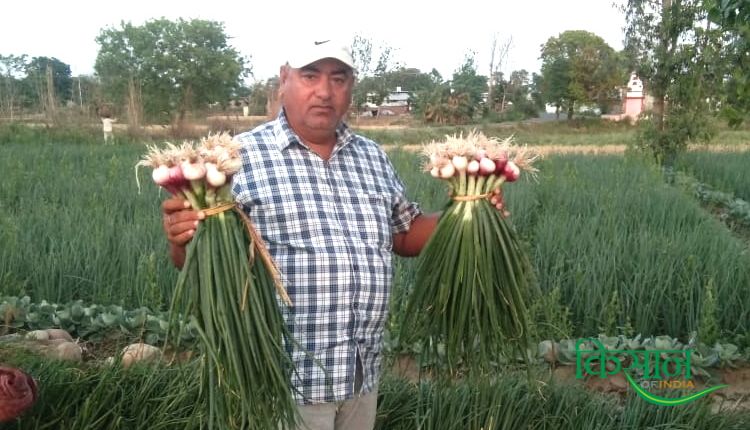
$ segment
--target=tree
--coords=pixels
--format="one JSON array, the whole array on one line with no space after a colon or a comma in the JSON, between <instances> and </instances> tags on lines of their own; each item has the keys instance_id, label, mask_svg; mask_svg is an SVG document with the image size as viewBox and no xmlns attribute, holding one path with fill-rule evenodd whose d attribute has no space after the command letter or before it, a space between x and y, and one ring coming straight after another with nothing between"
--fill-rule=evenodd
<instances>
[{"instance_id":1,"label":"tree","mask_svg":"<svg viewBox=\"0 0 750 430\"><path fill-rule=\"evenodd\" d=\"M505 92L507 100L511 102L512 106L512 110L516 116L525 118L536 117L543 106L539 106L532 97L532 79L529 75L528 71L521 69L522 70L513 71L505 87Z\"/></svg>"},{"instance_id":2,"label":"tree","mask_svg":"<svg viewBox=\"0 0 750 430\"><path fill-rule=\"evenodd\" d=\"M716 49L717 32L710 30L702 0L629 0L625 6L626 18L626 53L654 100L651 116L641 123L643 127L638 139L640 147L651 151L658 162L665 165L672 165L678 153L685 149L690 140L709 140L712 131L707 120L710 108L707 98L717 86L715 79L719 77L711 70L719 61Z\"/></svg>"},{"instance_id":3,"label":"tree","mask_svg":"<svg viewBox=\"0 0 750 430\"><path fill-rule=\"evenodd\" d=\"M414 93L420 91L427 90L435 86L434 76L430 73L422 73L419 69L415 68L400 67L384 74L384 75L388 88L393 89L400 86L404 91L408 91Z\"/></svg>"},{"instance_id":4,"label":"tree","mask_svg":"<svg viewBox=\"0 0 750 430\"><path fill-rule=\"evenodd\" d=\"M454 96L461 97L465 97L468 103L466 107L467 121L472 119L477 109L482 102L486 87L488 78L477 74L477 67L473 53L466 56L462 65L454 73L450 85Z\"/></svg>"},{"instance_id":5,"label":"tree","mask_svg":"<svg viewBox=\"0 0 750 430\"><path fill-rule=\"evenodd\" d=\"M357 70L358 75L362 77L369 76L372 59L372 42L370 39L358 34L356 34L353 39L351 46L352 57L354 61L354 65Z\"/></svg>"},{"instance_id":6,"label":"tree","mask_svg":"<svg viewBox=\"0 0 750 430\"><path fill-rule=\"evenodd\" d=\"M249 110L249 115L265 115L268 102L269 82L263 81L258 81L251 86L247 95Z\"/></svg>"},{"instance_id":7,"label":"tree","mask_svg":"<svg viewBox=\"0 0 750 430\"><path fill-rule=\"evenodd\" d=\"M101 91L101 86L99 81L96 77L88 75L80 75L73 78L73 102L80 107L83 112L87 112L90 109L95 109L103 104L103 97Z\"/></svg>"},{"instance_id":8,"label":"tree","mask_svg":"<svg viewBox=\"0 0 750 430\"><path fill-rule=\"evenodd\" d=\"M29 63L26 68L27 78L45 80L48 73L48 69L51 70L54 93L58 101L62 103L71 100L72 94L72 76L70 66L56 58L42 57L34 57Z\"/></svg>"},{"instance_id":9,"label":"tree","mask_svg":"<svg viewBox=\"0 0 750 430\"><path fill-rule=\"evenodd\" d=\"M444 82L440 73L434 67L428 74L422 74L425 80L420 82L419 87L406 87L413 92L410 101L411 110L415 115L419 116L424 120L428 122L434 122L426 117L426 113L435 102L440 103L446 100L450 93L450 87Z\"/></svg>"},{"instance_id":10,"label":"tree","mask_svg":"<svg viewBox=\"0 0 750 430\"><path fill-rule=\"evenodd\" d=\"M488 99L488 104L500 107L499 111L501 115L493 115L492 118L499 121L524 119L538 116L538 112L544 108L544 104L540 102L540 96L537 92L535 100L533 93L536 89L533 79L525 69L512 71L507 81L502 72L498 72L494 80L495 84L491 93L493 99ZM538 75L532 75L538 80Z\"/></svg>"},{"instance_id":11,"label":"tree","mask_svg":"<svg viewBox=\"0 0 750 430\"><path fill-rule=\"evenodd\" d=\"M374 103L379 104L393 91L399 88L403 91L409 92L410 96L408 103L409 109L413 112L417 107L419 98L418 94L432 91L442 80L437 72L434 68L431 73L423 73L418 68L399 67L385 73L379 78L363 80L362 84L370 86L366 87L374 96Z\"/></svg>"},{"instance_id":12,"label":"tree","mask_svg":"<svg viewBox=\"0 0 750 430\"><path fill-rule=\"evenodd\" d=\"M522 69L522 70L513 71L510 76L506 90L508 96L512 101L516 102L523 98L525 98L528 93L529 75L526 70Z\"/></svg>"},{"instance_id":13,"label":"tree","mask_svg":"<svg viewBox=\"0 0 750 430\"><path fill-rule=\"evenodd\" d=\"M413 104L414 110L425 122L444 124L458 124L472 121L482 101L483 95L487 86L487 77L476 74L476 65L473 54L468 54L461 66L454 72L452 81L442 83L442 76L434 69L424 77L431 81L428 87L416 93ZM423 82L427 85L427 79Z\"/></svg>"},{"instance_id":14,"label":"tree","mask_svg":"<svg viewBox=\"0 0 750 430\"><path fill-rule=\"evenodd\" d=\"M44 57L34 57L26 66L26 74L23 85L24 97L27 106L35 106L45 111L50 118L54 120L56 107L70 100L71 96L72 80L70 66L56 58Z\"/></svg>"},{"instance_id":15,"label":"tree","mask_svg":"<svg viewBox=\"0 0 750 430\"><path fill-rule=\"evenodd\" d=\"M541 111L545 109L545 105L544 98L542 93L543 85L543 80L542 75L536 73L532 73L529 91L530 91L530 96L532 100L537 112Z\"/></svg>"},{"instance_id":16,"label":"tree","mask_svg":"<svg viewBox=\"0 0 750 430\"><path fill-rule=\"evenodd\" d=\"M497 34L493 34L491 46L490 62L489 66L488 99L490 111L495 110L493 91L494 87L500 82L496 79L502 76L501 69L503 63L507 57L512 43L512 37L510 37L505 41L498 45L498 38ZM505 92L500 102L501 112L505 107Z\"/></svg>"},{"instance_id":17,"label":"tree","mask_svg":"<svg viewBox=\"0 0 750 430\"><path fill-rule=\"evenodd\" d=\"M429 91L435 86L432 75L423 73L419 69L413 68L399 67L396 69L390 70L376 76L365 77L361 79L357 85L359 93L366 96L358 106L362 106L365 102L370 101L379 106L387 96L398 87L403 91L407 91L414 95L415 94L422 91Z\"/></svg>"},{"instance_id":18,"label":"tree","mask_svg":"<svg viewBox=\"0 0 750 430\"><path fill-rule=\"evenodd\" d=\"M386 80L382 77L370 76L365 76L359 78L353 92L353 96L354 102L357 108L360 108L369 102L378 105L380 105L389 92Z\"/></svg>"},{"instance_id":19,"label":"tree","mask_svg":"<svg viewBox=\"0 0 750 430\"><path fill-rule=\"evenodd\" d=\"M4 56L0 54L0 111L2 111L13 121L19 97L20 88L20 79L27 66L26 61L26 55L17 56L13 55Z\"/></svg>"},{"instance_id":20,"label":"tree","mask_svg":"<svg viewBox=\"0 0 750 430\"><path fill-rule=\"evenodd\" d=\"M242 78L250 74L247 60L228 44L228 40L221 23L197 19L172 21L158 18L138 27L128 23L121 23L120 28L109 28L102 30L96 40L100 47L94 68L101 79L106 94L118 103L127 102L131 125L137 126L140 107L148 115L167 115L178 123L184 120L187 112L214 102L223 102L232 97L241 85Z\"/></svg>"},{"instance_id":21,"label":"tree","mask_svg":"<svg viewBox=\"0 0 750 430\"><path fill-rule=\"evenodd\" d=\"M560 110L564 108L569 101L567 97L567 90L570 84L570 77L568 71L570 67L569 62L567 58L555 58L542 66L541 75L539 75L540 93L544 102L555 106L556 117L559 119Z\"/></svg>"},{"instance_id":22,"label":"tree","mask_svg":"<svg viewBox=\"0 0 750 430\"><path fill-rule=\"evenodd\" d=\"M399 65L392 60L392 48L385 44L377 47L378 54L377 58L377 62L373 65L373 43L370 39L358 34L354 36L351 47L355 67L357 70L357 83L353 91L353 97L354 106L358 109L368 102L368 97L372 96L374 104L380 104L393 88L389 88L389 84L387 74Z\"/></svg>"},{"instance_id":23,"label":"tree","mask_svg":"<svg viewBox=\"0 0 750 430\"><path fill-rule=\"evenodd\" d=\"M467 122L471 120L473 111L473 107L470 102L468 93L453 93L449 83L444 83L434 87L433 89L421 92L417 94L415 105L415 110L422 118L426 123L449 124L458 124Z\"/></svg>"},{"instance_id":24,"label":"tree","mask_svg":"<svg viewBox=\"0 0 750 430\"><path fill-rule=\"evenodd\" d=\"M577 30L563 32L557 37L552 37L542 46L541 57L542 61L543 91L545 99L550 103L567 109L569 121L573 118L574 109L581 105L596 104L620 85L624 74L618 67L618 58L615 51L600 37L590 32Z\"/></svg>"},{"instance_id":25,"label":"tree","mask_svg":"<svg viewBox=\"0 0 750 430\"><path fill-rule=\"evenodd\" d=\"M750 0L707 0L708 6L709 19L720 27L724 43L722 56L726 59L723 63L728 66L721 75L724 79L723 86L722 114L728 121L731 126L739 126L750 113L750 53Z\"/></svg>"}]
</instances>

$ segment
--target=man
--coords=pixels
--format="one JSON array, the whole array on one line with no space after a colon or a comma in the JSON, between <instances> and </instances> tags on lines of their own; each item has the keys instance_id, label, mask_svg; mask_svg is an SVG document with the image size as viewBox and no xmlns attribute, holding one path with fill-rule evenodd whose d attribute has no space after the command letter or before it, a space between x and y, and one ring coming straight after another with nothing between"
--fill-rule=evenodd
<instances>
[{"instance_id":1,"label":"man","mask_svg":"<svg viewBox=\"0 0 750 430\"><path fill-rule=\"evenodd\" d=\"M113 124L117 120L108 116L101 117L104 142L105 145L109 143L113 145Z\"/></svg>"},{"instance_id":2,"label":"man","mask_svg":"<svg viewBox=\"0 0 750 430\"><path fill-rule=\"evenodd\" d=\"M281 272L284 284L294 306L283 311L292 335L303 349L287 346L298 372L291 379L303 422L300 428L316 430L351 429L370 429L374 427L383 332L388 310L388 297L392 280L391 253L413 257L420 252L437 224L439 214L423 214L417 205L406 198L403 186L386 155L373 141L354 134L342 120L349 108L355 77L354 63L348 48L329 40L318 40L302 46L280 70L281 111L276 119L235 137L243 144L243 167L233 180L233 193L262 235ZM162 205L172 260L181 268L185 258L185 248L203 215L186 209L190 206L181 199L169 199ZM496 195L493 202L501 206Z\"/></svg>"}]
</instances>

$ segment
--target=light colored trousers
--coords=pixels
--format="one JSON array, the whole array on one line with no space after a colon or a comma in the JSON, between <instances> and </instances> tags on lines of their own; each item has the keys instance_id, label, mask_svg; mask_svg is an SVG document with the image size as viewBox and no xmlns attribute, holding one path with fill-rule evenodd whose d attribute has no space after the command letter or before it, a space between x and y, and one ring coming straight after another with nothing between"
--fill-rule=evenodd
<instances>
[{"instance_id":1,"label":"light colored trousers","mask_svg":"<svg viewBox=\"0 0 750 430\"><path fill-rule=\"evenodd\" d=\"M299 410L302 421L296 429L301 430L372 430L375 424L377 404L377 386L372 392L361 395L357 395L352 399L341 402L299 406Z\"/></svg>"},{"instance_id":2,"label":"light colored trousers","mask_svg":"<svg viewBox=\"0 0 750 430\"><path fill-rule=\"evenodd\" d=\"M366 394L357 394L351 399L339 402L299 406L301 421L296 430L373 430L376 418L377 402L377 385L371 392ZM354 392L360 392L363 380L362 364L359 356L356 357Z\"/></svg>"}]
</instances>

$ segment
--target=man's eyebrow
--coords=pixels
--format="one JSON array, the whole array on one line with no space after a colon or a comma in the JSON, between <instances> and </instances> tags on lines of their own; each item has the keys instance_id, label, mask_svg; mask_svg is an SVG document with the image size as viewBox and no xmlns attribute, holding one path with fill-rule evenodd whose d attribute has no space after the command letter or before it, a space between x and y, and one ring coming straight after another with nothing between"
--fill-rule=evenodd
<instances>
[{"instance_id":1,"label":"man's eyebrow","mask_svg":"<svg viewBox=\"0 0 750 430\"><path fill-rule=\"evenodd\" d=\"M342 75L347 76L351 73L351 69L345 66L332 70L330 74L333 75ZM300 72L305 73L321 73L321 70L319 68L312 65L307 65L300 68Z\"/></svg>"},{"instance_id":2,"label":"man's eyebrow","mask_svg":"<svg viewBox=\"0 0 750 430\"><path fill-rule=\"evenodd\" d=\"M346 67L342 67L342 68L334 70L331 74L340 75L349 75L350 69Z\"/></svg>"}]
</instances>

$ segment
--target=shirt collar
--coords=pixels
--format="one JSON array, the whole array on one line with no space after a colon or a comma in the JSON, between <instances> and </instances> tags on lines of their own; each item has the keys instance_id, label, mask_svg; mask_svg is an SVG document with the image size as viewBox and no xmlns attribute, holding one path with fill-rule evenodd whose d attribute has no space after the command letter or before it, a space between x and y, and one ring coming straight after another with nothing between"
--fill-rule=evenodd
<instances>
[{"instance_id":1,"label":"shirt collar","mask_svg":"<svg viewBox=\"0 0 750 430\"><path fill-rule=\"evenodd\" d=\"M282 151L289 146L295 143L309 149L294 131L291 127L286 117L285 110L281 108L274 124L274 133L276 137L276 144L279 150ZM355 140L355 135L348 125L344 121L340 121L336 129L336 136L337 140L331 156L332 158L336 153Z\"/></svg>"}]
</instances>

